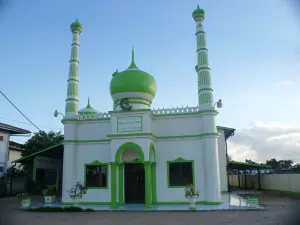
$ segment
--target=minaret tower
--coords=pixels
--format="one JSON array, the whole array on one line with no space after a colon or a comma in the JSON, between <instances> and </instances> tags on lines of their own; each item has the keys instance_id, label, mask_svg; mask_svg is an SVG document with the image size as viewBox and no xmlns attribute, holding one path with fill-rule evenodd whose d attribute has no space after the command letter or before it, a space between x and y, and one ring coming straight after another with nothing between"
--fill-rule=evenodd
<instances>
[{"instance_id":1,"label":"minaret tower","mask_svg":"<svg viewBox=\"0 0 300 225\"><path fill-rule=\"evenodd\" d=\"M79 79L78 75L79 53L79 40L80 34L83 28L81 24L80 24L76 18L76 22L72 23L70 27L73 34L73 39L71 47L71 57L69 63L69 69L67 93L66 103L65 110L65 117L73 117L77 115L78 111L78 101L79 103L78 94L78 87Z\"/></svg>"},{"instance_id":2,"label":"minaret tower","mask_svg":"<svg viewBox=\"0 0 300 225\"><path fill-rule=\"evenodd\" d=\"M197 9L193 11L192 15L196 23L197 51L197 56L198 62L195 68L198 75L198 103L201 110L206 110L206 112L202 114L202 132L207 134L202 140L202 148L204 152L204 161L203 161L205 173L205 201L212 204L216 204L221 203L220 175L219 172L218 146L217 143L218 137L216 125L215 120L217 113L214 108L213 90L211 86L211 78L206 45L206 35L203 29L203 23L205 16L205 11L197 6Z\"/></svg>"}]
</instances>

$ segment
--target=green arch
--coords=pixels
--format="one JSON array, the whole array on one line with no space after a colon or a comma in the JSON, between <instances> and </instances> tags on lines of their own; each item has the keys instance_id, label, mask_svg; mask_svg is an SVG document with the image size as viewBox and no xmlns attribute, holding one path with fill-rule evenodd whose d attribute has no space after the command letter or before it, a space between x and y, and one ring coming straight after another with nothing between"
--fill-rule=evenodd
<instances>
[{"instance_id":1,"label":"green arch","mask_svg":"<svg viewBox=\"0 0 300 225\"><path fill-rule=\"evenodd\" d=\"M156 161L156 154L155 149L153 143L151 143L149 149L149 161L151 161L151 155L152 151L154 155L154 161Z\"/></svg>"},{"instance_id":2,"label":"green arch","mask_svg":"<svg viewBox=\"0 0 300 225\"><path fill-rule=\"evenodd\" d=\"M142 148L137 144L133 142L127 142L123 144L118 148L118 149L115 156L115 161L117 162L121 162L121 155L123 151L127 148L132 148L136 150L138 156L138 160L140 161L144 161L144 154Z\"/></svg>"}]
</instances>

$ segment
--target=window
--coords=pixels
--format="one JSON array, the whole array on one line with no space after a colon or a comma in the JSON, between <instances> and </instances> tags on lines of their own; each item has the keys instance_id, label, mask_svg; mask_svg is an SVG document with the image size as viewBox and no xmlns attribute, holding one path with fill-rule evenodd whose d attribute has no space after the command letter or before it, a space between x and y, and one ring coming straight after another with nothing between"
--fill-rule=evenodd
<instances>
[{"instance_id":1,"label":"window","mask_svg":"<svg viewBox=\"0 0 300 225\"><path fill-rule=\"evenodd\" d=\"M0 136L0 141L3 141L4 139L4 137L2 136Z\"/></svg>"},{"instance_id":2,"label":"window","mask_svg":"<svg viewBox=\"0 0 300 225\"><path fill-rule=\"evenodd\" d=\"M193 175L193 163L191 162L170 162L168 163L169 183L169 187L179 187L186 186L192 184L194 184Z\"/></svg>"},{"instance_id":3,"label":"window","mask_svg":"<svg viewBox=\"0 0 300 225\"><path fill-rule=\"evenodd\" d=\"M4 171L4 167L0 166L0 173L3 173Z\"/></svg>"},{"instance_id":4,"label":"window","mask_svg":"<svg viewBox=\"0 0 300 225\"><path fill-rule=\"evenodd\" d=\"M107 165L86 165L85 168L85 185L89 188L107 188L107 177L108 179L107 172Z\"/></svg>"}]
</instances>

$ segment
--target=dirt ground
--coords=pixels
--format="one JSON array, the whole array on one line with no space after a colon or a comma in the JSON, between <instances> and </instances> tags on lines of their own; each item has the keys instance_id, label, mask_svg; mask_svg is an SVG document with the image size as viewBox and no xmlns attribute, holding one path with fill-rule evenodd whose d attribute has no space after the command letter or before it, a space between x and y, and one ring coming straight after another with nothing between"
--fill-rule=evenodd
<instances>
[{"instance_id":1,"label":"dirt ground","mask_svg":"<svg viewBox=\"0 0 300 225\"><path fill-rule=\"evenodd\" d=\"M127 225L170 225L190 225L195 224L214 225L223 224L238 225L283 224L285 225L300 224L300 199L280 196L268 193L261 196L261 202L266 207L266 211L217 212L100 212L78 213L42 213L21 211L19 208L19 201L15 198L4 198L0 199L0 225L33 225L96 225L114 225L118 224Z\"/></svg>"}]
</instances>

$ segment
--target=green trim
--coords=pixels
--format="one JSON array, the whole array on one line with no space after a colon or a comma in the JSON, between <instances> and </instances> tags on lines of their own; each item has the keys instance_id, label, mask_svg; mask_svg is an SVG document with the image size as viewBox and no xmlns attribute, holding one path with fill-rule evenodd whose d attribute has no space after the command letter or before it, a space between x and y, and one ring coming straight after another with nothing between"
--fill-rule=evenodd
<instances>
[{"instance_id":1,"label":"green trim","mask_svg":"<svg viewBox=\"0 0 300 225\"><path fill-rule=\"evenodd\" d=\"M112 203L110 202L80 202L77 204L82 205L109 205ZM62 205L74 205L74 202L61 202Z\"/></svg>"},{"instance_id":2,"label":"green trim","mask_svg":"<svg viewBox=\"0 0 300 225\"><path fill-rule=\"evenodd\" d=\"M104 118L90 119L78 120L80 119L66 118L61 120L61 121L63 124L67 122L71 122L82 123L90 122L93 121L91 122L97 121L101 121L110 120L110 118L108 117Z\"/></svg>"},{"instance_id":3,"label":"green trim","mask_svg":"<svg viewBox=\"0 0 300 225\"><path fill-rule=\"evenodd\" d=\"M157 202L157 189L156 178L157 180L156 173L156 163L152 163L151 166L151 176L152 192L152 204L156 204Z\"/></svg>"},{"instance_id":4,"label":"green trim","mask_svg":"<svg viewBox=\"0 0 300 225\"><path fill-rule=\"evenodd\" d=\"M189 205L189 202L187 201L173 201L169 202L157 202L156 205ZM197 201L195 204L213 205L219 205L223 203L221 202L215 202L201 201Z\"/></svg>"},{"instance_id":5,"label":"green trim","mask_svg":"<svg viewBox=\"0 0 300 225\"><path fill-rule=\"evenodd\" d=\"M111 167L111 207L112 209L116 209L118 208L117 199L117 184L116 180L117 172L117 163L113 162L110 163Z\"/></svg>"},{"instance_id":6,"label":"green trim","mask_svg":"<svg viewBox=\"0 0 300 225\"><path fill-rule=\"evenodd\" d=\"M130 114L131 113L134 112L134 113L145 112L149 112L152 110L148 109L133 109L135 110L130 110ZM108 111L109 114L126 114L127 113L128 115L129 112L127 111Z\"/></svg>"},{"instance_id":7,"label":"green trim","mask_svg":"<svg viewBox=\"0 0 300 225\"><path fill-rule=\"evenodd\" d=\"M119 194L119 204L122 205L124 204L124 165L125 164L121 163L119 164L118 165L118 178Z\"/></svg>"},{"instance_id":8,"label":"green trim","mask_svg":"<svg viewBox=\"0 0 300 225\"><path fill-rule=\"evenodd\" d=\"M226 130L231 131L235 131L235 129L233 128L225 127L221 126L217 126L217 129Z\"/></svg>"},{"instance_id":9,"label":"green trim","mask_svg":"<svg viewBox=\"0 0 300 225\"><path fill-rule=\"evenodd\" d=\"M52 149L57 147L63 144L61 143L56 145L55 145L39 151L31 154L27 156L22 157L19 159L13 161L10 163L17 163L23 160L39 154L43 152L45 152Z\"/></svg>"},{"instance_id":10,"label":"green trim","mask_svg":"<svg viewBox=\"0 0 300 225\"><path fill-rule=\"evenodd\" d=\"M152 113L153 116L156 117L164 117L173 116L171 117L176 116L191 115L199 115L207 113L213 113L218 114L218 111L216 110L200 110L202 111L194 112L179 113L165 114L158 114L156 115Z\"/></svg>"},{"instance_id":11,"label":"green trim","mask_svg":"<svg viewBox=\"0 0 300 225\"><path fill-rule=\"evenodd\" d=\"M151 206L152 199L151 198L152 185L151 187L151 163L150 161L146 161L144 162L145 172L145 209L149 209L153 208Z\"/></svg>"},{"instance_id":12,"label":"green trim","mask_svg":"<svg viewBox=\"0 0 300 225\"><path fill-rule=\"evenodd\" d=\"M134 132L138 132L143 130L143 117L141 116L129 116L125 117L118 117L117 120L117 131L118 133L129 132L133 132L129 130L130 131L126 130L128 131L119 131L119 119L128 119L133 118L131 119L136 118L134 119L140 118L140 123L141 121L140 128L137 130L132 131Z\"/></svg>"},{"instance_id":13,"label":"green trim","mask_svg":"<svg viewBox=\"0 0 300 225\"><path fill-rule=\"evenodd\" d=\"M84 182L85 186L89 189L108 189L108 178L109 174L108 169L108 163L103 163L97 160L94 161L90 163L84 164ZM88 187L86 184L86 167L89 166L103 166L101 165L106 166L106 186L104 187Z\"/></svg>"},{"instance_id":14,"label":"green trim","mask_svg":"<svg viewBox=\"0 0 300 225\"><path fill-rule=\"evenodd\" d=\"M142 162L144 161L144 154L142 148L137 144L133 142L127 142L123 144L118 148L118 149L115 155L115 161L117 162L121 162L121 153L127 148L132 148L136 150L137 152L138 158L139 156L138 160Z\"/></svg>"},{"instance_id":15,"label":"green trim","mask_svg":"<svg viewBox=\"0 0 300 225\"><path fill-rule=\"evenodd\" d=\"M174 136L155 136L151 133L132 133L128 134L109 134L105 136L112 138L115 137L125 137L142 136L150 136L155 139L178 139L189 138L193 138L209 136L219 136L219 134L217 133L208 133L194 134L190 135Z\"/></svg>"},{"instance_id":16,"label":"green trim","mask_svg":"<svg viewBox=\"0 0 300 225\"><path fill-rule=\"evenodd\" d=\"M194 160L187 160L183 158L180 157L172 161L167 161L167 176L168 188L184 188L187 186L170 186L170 175L169 164L172 163L192 163L192 180L193 178L192 184L195 185L195 177L194 164Z\"/></svg>"},{"instance_id":17,"label":"green trim","mask_svg":"<svg viewBox=\"0 0 300 225\"><path fill-rule=\"evenodd\" d=\"M213 91L213 89L211 88L202 88L201 90L200 88L198 92L203 91Z\"/></svg>"},{"instance_id":18,"label":"green trim","mask_svg":"<svg viewBox=\"0 0 300 225\"><path fill-rule=\"evenodd\" d=\"M101 139L99 140L65 140L61 143L89 143L94 142L99 143L99 142L101 143L106 142L110 142L110 139Z\"/></svg>"},{"instance_id":19,"label":"green trim","mask_svg":"<svg viewBox=\"0 0 300 225\"><path fill-rule=\"evenodd\" d=\"M256 164L248 163L240 162L230 161L229 164L234 165L239 165L248 166L255 167L259 168L272 169L272 167L268 165L262 164Z\"/></svg>"}]
</instances>

